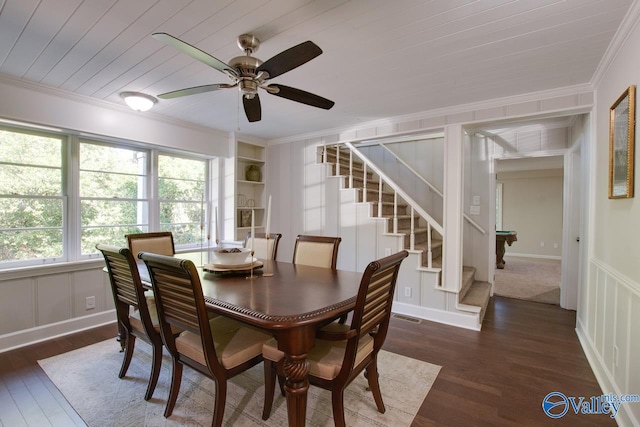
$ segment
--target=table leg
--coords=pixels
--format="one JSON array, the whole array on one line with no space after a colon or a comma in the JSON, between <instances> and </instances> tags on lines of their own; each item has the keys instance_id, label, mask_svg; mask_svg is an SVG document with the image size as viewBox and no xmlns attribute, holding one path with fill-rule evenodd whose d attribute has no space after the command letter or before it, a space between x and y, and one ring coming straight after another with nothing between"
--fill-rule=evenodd
<instances>
[{"instance_id":1,"label":"table leg","mask_svg":"<svg viewBox=\"0 0 640 427\"><path fill-rule=\"evenodd\" d=\"M504 269L504 267L505 263L503 258L505 253L505 240L500 239L496 243L496 267L499 269Z\"/></svg>"},{"instance_id":2,"label":"table leg","mask_svg":"<svg viewBox=\"0 0 640 427\"><path fill-rule=\"evenodd\" d=\"M289 426L304 426L306 421L307 394L309 387L308 375L309 373L309 364L305 354L301 356L285 356L283 363L283 368L286 380L284 387L286 395L288 414Z\"/></svg>"},{"instance_id":3,"label":"table leg","mask_svg":"<svg viewBox=\"0 0 640 427\"><path fill-rule=\"evenodd\" d=\"M307 353L315 346L315 329L316 325L311 324L295 328L287 329L279 331L276 334L279 349L284 352L284 357L281 361L281 368L285 378L284 390L286 395L289 427L300 427L305 426L306 418L307 395L309 387L309 380L310 364L307 358Z\"/></svg>"}]
</instances>

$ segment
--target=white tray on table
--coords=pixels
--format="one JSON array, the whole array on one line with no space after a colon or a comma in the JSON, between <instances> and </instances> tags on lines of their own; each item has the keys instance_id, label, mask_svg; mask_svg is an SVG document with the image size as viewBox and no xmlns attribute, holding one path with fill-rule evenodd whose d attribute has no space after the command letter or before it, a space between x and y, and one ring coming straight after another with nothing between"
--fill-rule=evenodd
<instances>
[{"instance_id":1,"label":"white tray on table","mask_svg":"<svg viewBox=\"0 0 640 427\"><path fill-rule=\"evenodd\" d=\"M263 262L254 257L253 258L252 262L248 262L243 264L231 265L211 263L209 264L204 264L203 269L204 271L213 272L242 272L249 271L253 268L254 269L263 267Z\"/></svg>"}]
</instances>

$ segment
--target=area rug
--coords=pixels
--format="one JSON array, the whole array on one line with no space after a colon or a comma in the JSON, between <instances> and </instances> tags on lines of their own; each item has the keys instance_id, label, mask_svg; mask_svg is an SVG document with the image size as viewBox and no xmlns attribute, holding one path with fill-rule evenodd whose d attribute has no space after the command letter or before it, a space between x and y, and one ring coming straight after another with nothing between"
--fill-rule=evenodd
<instances>
[{"instance_id":1,"label":"area rug","mask_svg":"<svg viewBox=\"0 0 640 427\"><path fill-rule=\"evenodd\" d=\"M133 360L124 379L117 378L123 355L119 350L119 344L113 339L39 361L41 367L89 427L118 426L211 426L214 394L214 382L185 366L180 393L172 417L164 418L163 413L170 383L170 356L165 354L158 384L152 400L144 401L151 361L151 347L137 339ZM350 426L409 426L416 414L440 370L438 366L381 350L379 357L379 379L386 410L384 414L378 413L372 395L367 389L366 379L361 375L345 390L345 410L346 424ZM230 380L224 417L224 426L287 426L286 400L277 392L270 418L266 422L261 419L264 398L263 365L260 364ZM307 426L333 426L330 392L311 386L308 393Z\"/></svg>"},{"instance_id":2,"label":"area rug","mask_svg":"<svg viewBox=\"0 0 640 427\"><path fill-rule=\"evenodd\" d=\"M495 269L495 277L494 294L501 296L538 302L560 305L560 297L561 264L559 260L553 260L516 257L505 257L506 262L504 269Z\"/></svg>"}]
</instances>

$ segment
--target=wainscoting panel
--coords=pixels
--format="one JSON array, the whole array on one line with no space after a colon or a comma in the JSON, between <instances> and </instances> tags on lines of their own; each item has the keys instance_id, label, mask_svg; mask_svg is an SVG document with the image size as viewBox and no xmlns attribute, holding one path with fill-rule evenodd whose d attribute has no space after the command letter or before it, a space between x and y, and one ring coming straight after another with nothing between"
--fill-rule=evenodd
<instances>
[{"instance_id":1,"label":"wainscoting panel","mask_svg":"<svg viewBox=\"0 0 640 427\"><path fill-rule=\"evenodd\" d=\"M637 330L640 323L640 285L597 260L591 259L589 279L582 289L576 330L591 366L604 392L616 395L625 394L640 394L640 341ZM640 426L640 402L629 402L621 405L616 421L621 426Z\"/></svg>"},{"instance_id":2,"label":"wainscoting panel","mask_svg":"<svg viewBox=\"0 0 640 427\"><path fill-rule=\"evenodd\" d=\"M0 342L0 351L21 346L57 335L62 335L115 320L113 312L114 305L107 274L103 270L103 261L94 263L89 268L85 263L72 266L52 266L46 269L28 270L13 274L5 280L0 280ZM86 310L86 300L88 296L95 296L95 308Z\"/></svg>"},{"instance_id":3,"label":"wainscoting panel","mask_svg":"<svg viewBox=\"0 0 640 427\"><path fill-rule=\"evenodd\" d=\"M0 299L0 336L12 332L33 327L35 323L34 294L34 280L31 278L25 278L8 281L0 281L0 294L3 296Z\"/></svg>"}]
</instances>

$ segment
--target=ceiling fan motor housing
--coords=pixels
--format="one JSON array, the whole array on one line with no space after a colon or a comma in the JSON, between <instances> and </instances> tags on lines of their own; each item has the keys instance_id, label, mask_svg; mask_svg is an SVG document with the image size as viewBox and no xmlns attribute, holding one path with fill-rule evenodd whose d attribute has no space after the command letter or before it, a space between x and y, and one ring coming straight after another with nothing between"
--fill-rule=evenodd
<instances>
[{"instance_id":1,"label":"ceiling fan motor housing","mask_svg":"<svg viewBox=\"0 0 640 427\"><path fill-rule=\"evenodd\" d=\"M239 89L245 98L249 99L253 99L253 97L257 94L259 85L257 81L250 79L245 80L241 80L239 83Z\"/></svg>"},{"instance_id":2,"label":"ceiling fan motor housing","mask_svg":"<svg viewBox=\"0 0 640 427\"><path fill-rule=\"evenodd\" d=\"M246 55L242 56L234 57L229 61L229 65L237 71L240 76L245 77L256 77L256 69L263 63L260 59Z\"/></svg>"}]
</instances>

